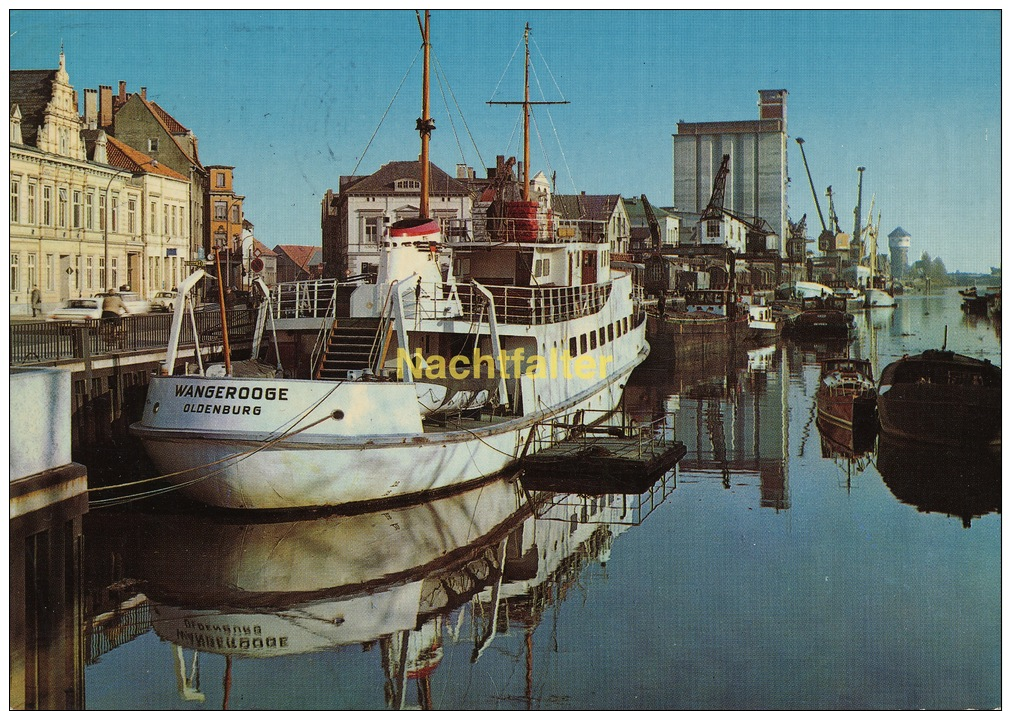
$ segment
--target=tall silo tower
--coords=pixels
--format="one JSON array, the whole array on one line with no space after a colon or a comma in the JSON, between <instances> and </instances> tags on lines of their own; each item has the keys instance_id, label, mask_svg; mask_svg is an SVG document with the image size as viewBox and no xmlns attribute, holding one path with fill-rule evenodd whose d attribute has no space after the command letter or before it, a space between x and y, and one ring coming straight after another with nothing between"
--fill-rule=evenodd
<instances>
[{"instance_id":1,"label":"tall silo tower","mask_svg":"<svg viewBox=\"0 0 1011 711\"><path fill-rule=\"evenodd\" d=\"M895 278L901 278L905 276L908 270L908 256L909 252L911 235L901 227L897 227L888 235L889 243L892 276Z\"/></svg>"}]
</instances>

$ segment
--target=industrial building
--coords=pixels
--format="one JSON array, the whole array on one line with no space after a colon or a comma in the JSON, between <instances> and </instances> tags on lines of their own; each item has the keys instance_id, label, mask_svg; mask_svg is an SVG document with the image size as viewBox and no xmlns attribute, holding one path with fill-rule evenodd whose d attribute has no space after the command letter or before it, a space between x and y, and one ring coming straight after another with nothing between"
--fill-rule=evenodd
<instances>
[{"instance_id":1,"label":"industrial building","mask_svg":"<svg viewBox=\"0 0 1011 711\"><path fill-rule=\"evenodd\" d=\"M909 268L908 256L910 247L911 235L900 226L895 229L888 235L889 243L891 269L892 277L898 279L905 277Z\"/></svg>"},{"instance_id":2,"label":"industrial building","mask_svg":"<svg viewBox=\"0 0 1011 711\"><path fill-rule=\"evenodd\" d=\"M673 210L700 214L709 202L724 154L730 155L730 171L726 186L724 207L739 215L762 218L777 234L775 249L782 254L788 232L787 199L788 175L787 152L787 90L759 90L759 120L692 123L679 121L673 138Z\"/></svg>"}]
</instances>

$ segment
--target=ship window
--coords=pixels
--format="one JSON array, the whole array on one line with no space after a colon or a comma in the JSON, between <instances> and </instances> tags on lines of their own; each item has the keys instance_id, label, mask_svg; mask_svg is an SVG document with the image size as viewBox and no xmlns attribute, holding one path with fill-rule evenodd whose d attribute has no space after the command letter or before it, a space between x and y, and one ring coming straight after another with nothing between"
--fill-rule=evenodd
<instances>
[{"instance_id":1,"label":"ship window","mask_svg":"<svg viewBox=\"0 0 1011 711\"><path fill-rule=\"evenodd\" d=\"M601 345L603 345L607 342L605 339L605 329L602 325L599 329L599 341Z\"/></svg>"},{"instance_id":2,"label":"ship window","mask_svg":"<svg viewBox=\"0 0 1011 711\"><path fill-rule=\"evenodd\" d=\"M590 350L597 348L597 331L591 331L589 335L590 335Z\"/></svg>"},{"instance_id":3,"label":"ship window","mask_svg":"<svg viewBox=\"0 0 1011 711\"><path fill-rule=\"evenodd\" d=\"M577 343L575 337L570 337L569 342L569 353L570 357L576 357L578 353L577 348Z\"/></svg>"},{"instance_id":4,"label":"ship window","mask_svg":"<svg viewBox=\"0 0 1011 711\"><path fill-rule=\"evenodd\" d=\"M607 341L613 341L615 336L614 335L614 327L612 323L607 326Z\"/></svg>"},{"instance_id":5,"label":"ship window","mask_svg":"<svg viewBox=\"0 0 1011 711\"><path fill-rule=\"evenodd\" d=\"M587 351L587 334L580 334L580 353L582 354Z\"/></svg>"}]
</instances>

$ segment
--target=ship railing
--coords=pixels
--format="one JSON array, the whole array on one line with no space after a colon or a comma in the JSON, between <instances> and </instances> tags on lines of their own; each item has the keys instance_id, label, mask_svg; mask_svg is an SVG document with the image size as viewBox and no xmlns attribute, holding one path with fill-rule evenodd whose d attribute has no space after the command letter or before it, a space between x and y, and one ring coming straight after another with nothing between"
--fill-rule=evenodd
<instances>
[{"instance_id":1,"label":"ship railing","mask_svg":"<svg viewBox=\"0 0 1011 711\"><path fill-rule=\"evenodd\" d=\"M511 217L490 217L485 214L478 214L468 219L446 219L441 222L441 227L444 238L448 243L525 242L569 242L602 243L608 241L607 222L602 220L559 219L555 214L539 214L532 234L529 221Z\"/></svg>"},{"instance_id":2,"label":"ship railing","mask_svg":"<svg viewBox=\"0 0 1011 711\"><path fill-rule=\"evenodd\" d=\"M330 337L336 325L336 303L337 291L335 287L331 292L330 298L324 319L321 325L311 354L310 361L314 373L318 375L323 364L327 349L329 347Z\"/></svg>"},{"instance_id":3,"label":"ship railing","mask_svg":"<svg viewBox=\"0 0 1011 711\"><path fill-rule=\"evenodd\" d=\"M610 297L612 284L607 282L577 286L553 287L525 287L482 284L494 296L496 317L501 324L540 325L561 322L597 313L604 307ZM457 287L463 315L466 319L475 320L480 319L485 302L470 283L459 283Z\"/></svg>"},{"instance_id":4,"label":"ship railing","mask_svg":"<svg viewBox=\"0 0 1011 711\"><path fill-rule=\"evenodd\" d=\"M629 446L629 453L634 451L641 460L663 454L676 437L667 417L641 422L620 411L586 409L535 424L532 436L533 443L537 445L532 451L538 451L561 441L575 441L591 445L593 440L606 437L619 438Z\"/></svg>"},{"instance_id":5,"label":"ship railing","mask_svg":"<svg viewBox=\"0 0 1011 711\"><path fill-rule=\"evenodd\" d=\"M275 287L271 307L274 311L275 318L326 318L332 303L337 286L340 282L334 279L325 280L309 280L280 283Z\"/></svg>"}]
</instances>

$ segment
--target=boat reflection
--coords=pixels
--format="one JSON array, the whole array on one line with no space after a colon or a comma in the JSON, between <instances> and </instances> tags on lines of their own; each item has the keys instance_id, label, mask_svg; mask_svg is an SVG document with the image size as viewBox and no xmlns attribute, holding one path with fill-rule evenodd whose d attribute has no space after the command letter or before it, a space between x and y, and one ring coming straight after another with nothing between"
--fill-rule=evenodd
<instances>
[{"instance_id":1,"label":"boat reflection","mask_svg":"<svg viewBox=\"0 0 1011 711\"><path fill-rule=\"evenodd\" d=\"M960 519L965 528L970 527L972 519L979 518L991 513L1000 513L1001 495L1001 460L999 448L980 447L974 448L957 448L919 443L881 433L878 443L877 469L888 488L897 499L925 513L940 513Z\"/></svg>"},{"instance_id":2,"label":"boat reflection","mask_svg":"<svg viewBox=\"0 0 1011 711\"><path fill-rule=\"evenodd\" d=\"M420 707L431 707L430 679L442 660L444 639L473 640L472 661L477 661L502 629L497 608L509 597L530 596L535 588L557 578L559 565L577 574L592 560L606 560L615 535L639 523L674 490L672 473L667 473L639 496L602 491L557 494L533 490L518 476L499 478L452 496L404 507L311 519L225 517L219 512L115 514L98 527L91 554L97 561L120 559L121 578L131 582L133 596L145 598L152 630L172 647L178 694L185 700L205 700L198 675L201 655L225 657L224 695L228 703L232 658L266 659L361 644L366 651L377 647L384 678L384 702L391 708L404 708L409 684L414 682ZM540 616L531 609L525 617L535 628ZM461 631L467 616L473 629L468 636ZM517 621L517 604L510 604L510 621ZM552 596L537 594L538 606Z\"/></svg>"}]
</instances>

